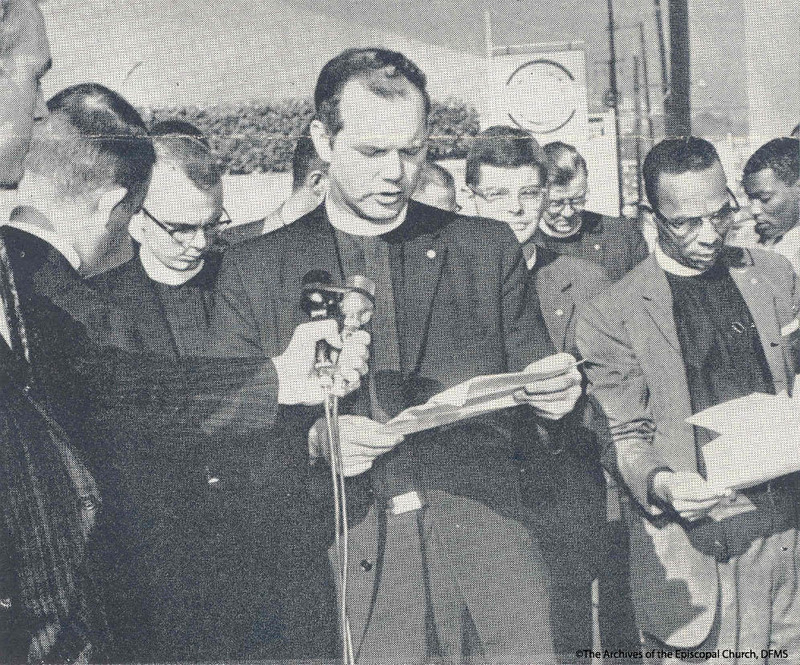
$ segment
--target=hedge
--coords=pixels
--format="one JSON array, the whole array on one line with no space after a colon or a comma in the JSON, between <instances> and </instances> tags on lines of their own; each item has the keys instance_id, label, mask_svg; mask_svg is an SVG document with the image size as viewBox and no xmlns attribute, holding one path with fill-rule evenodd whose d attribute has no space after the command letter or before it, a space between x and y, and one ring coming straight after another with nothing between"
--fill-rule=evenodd
<instances>
[{"instance_id":1,"label":"hedge","mask_svg":"<svg viewBox=\"0 0 800 665\"><path fill-rule=\"evenodd\" d=\"M254 172L282 172L290 170L294 142L311 120L313 113L313 103L306 99L292 99L279 102L257 101L242 104L206 107L177 107L153 109L144 113L153 122L169 119L181 119L193 123L205 133L231 174L248 174ZM465 157L469 138L479 132L478 113L473 107L459 100L449 99L442 102L433 101L430 115L431 133L430 156L436 159Z\"/></svg>"}]
</instances>

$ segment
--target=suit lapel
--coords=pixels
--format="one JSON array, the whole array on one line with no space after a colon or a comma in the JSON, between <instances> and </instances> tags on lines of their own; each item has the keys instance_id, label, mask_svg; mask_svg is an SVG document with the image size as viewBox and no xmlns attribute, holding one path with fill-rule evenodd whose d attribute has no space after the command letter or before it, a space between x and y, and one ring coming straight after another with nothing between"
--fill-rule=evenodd
<instances>
[{"instance_id":1,"label":"suit lapel","mask_svg":"<svg viewBox=\"0 0 800 665\"><path fill-rule=\"evenodd\" d=\"M743 260L742 264L730 267L729 271L746 303L755 323L766 359L771 371L774 385L777 393L788 389L787 370L781 343L780 323L776 315L777 311L774 294L766 280L756 275L752 268L752 259L746 251L742 256Z\"/></svg>"},{"instance_id":2,"label":"suit lapel","mask_svg":"<svg viewBox=\"0 0 800 665\"><path fill-rule=\"evenodd\" d=\"M406 220L402 226L386 236L391 245L390 252L393 286L398 314L397 321L401 354L401 370L406 373L417 371L422 364L436 297L447 260L448 248L440 236L442 218L430 216L431 209L418 206L412 201L409 205Z\"/></svg>"},{"instance_id":3,"label":"suit lapel","mask_svg":"<svg viewBox=\"0 0 800 665\"><path fill-rule=\"evenodd\" d=\"M642 295L645 310L655 327L675 352L681 354L680 344L674 319L672 293L663 270L659 267L653 254L642 265L642 272L643 284Z\"/></svg>"}]
</instances>

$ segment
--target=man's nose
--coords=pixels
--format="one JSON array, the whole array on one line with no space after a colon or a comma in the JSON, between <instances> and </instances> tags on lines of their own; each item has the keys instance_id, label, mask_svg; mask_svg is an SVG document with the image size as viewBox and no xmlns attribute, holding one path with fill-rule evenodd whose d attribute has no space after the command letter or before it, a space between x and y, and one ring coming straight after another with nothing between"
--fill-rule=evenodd
<instances>
[{"instance_id":1,"label":"man's nose","mask_svg":"<svg viewBox=\"0 0 800 665\"><path fill-rule=\"evenodd\" d=\"M198 250L202 250L206 248L209 244L206 232L201 226L197 230L190 244L191 247Z\"/></svg>"},{"instance_id":2,"label":"man's nose","mask_svg":"<svg viewBox=\"0 0 800 665\"><path fill-rule=\"evenodd\" d=\"M383 158L382 163L381 175L387 180L398 181L403 177L403 163L399 151L393 150L389 150Z\"/></svg>"},{"instance_id":3,"label":"man's nose","mask_svg":"<svg viewBox=\"0 0 800 665\"><path fill-rule=\"evenodd\" d=\"M509 213L515 215L521 215L524 211L524 207L520 201L520 197L518 193L510 193L508 197L508 203L507 208Z\"/></svg>"},{"instance_id":4,"label":"man's nose","mask_svg":"<svg viewBox=\"0 0 800 665\"><path fill-rule=\"evenodd\" d=\"M34 106L34 121L40 121L46 118L49 113L40 83L37 84L37 88Z\"/></svg>"},{"instance_id":5,"label":"man's nose","mask_svg":"<svg viewBox=\"0 0 800 665\"><path fill-rule=\"evenodd\" d=\"M763 211L761 202L757 199L755 199L750 201L750 209L751 213L754 217L760 215Z\"/></svg>"}]
</instances>

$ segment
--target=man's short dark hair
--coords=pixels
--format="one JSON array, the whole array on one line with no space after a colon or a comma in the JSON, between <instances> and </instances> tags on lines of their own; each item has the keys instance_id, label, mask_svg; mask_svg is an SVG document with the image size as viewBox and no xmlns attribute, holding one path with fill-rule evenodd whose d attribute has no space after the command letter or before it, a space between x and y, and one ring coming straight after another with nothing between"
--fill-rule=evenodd
<instances>
[{"instance_id":1,"label":"man's short dark hair","mask_svg":"<svg viewBox=\"0 0 800 665\"><path fill-rule=\"evenodd\" d=\"M125 199L143 198L155 160L155 153L144 123L135 109L119 94L97 83L86 83L69 87L53 96L46 104L50 113L45 128L35 134L26 165L35 172L51 176L61 187L65 194L83 193L105 187L120 186L128 190Z\"/></svg>"},{"instance_id":2,"label":"man's short dark hair","mask_svg":"<svg viewBox=\"0 0 800 665\"><path fill-rule=\"evenodd\" d=\"M200 129L188 122L176 120L169 120L155 124L151 130L152 139L156 150L157 159L173 164L182 171L197 188L206 192L218 186L222 178L221 162L211 149L206 138Z\"/></svg>"},{"instance_id":3,"label":"man's short dark hair","mask_svg":"<svg viewBox=\"0 0 800 665\"><path fill-rule=\"evenodd\" d=\"M426 118L430 109L430 99L426 89L426 76L414 63L401 53L381 48L365 48L363 49L348 49L328 62L322 69L316 84L314 96L317 119L323 123L329 136L333 137L343 128L340 113L341 93L346 83L352 79L359 79L373 93L383 98L406 97L409 82L423 95Z\"/></svg>"},{"instance_id":4,"label":"man's short dark hair","mask_svg":"<svg viewBox=\"0 0 800 665\"><path fill-rule=\"evenodd\" d=\"M665 139L653 147L646 157L642 169L646 194L651 206L658 208L658 183L661 173L680 174L692 171L704 171L720 161L717 151L711 143L701 138L695 137L680 138Z\"/></svg>"},{"instance_id":5,"label":"man's short dark hair","mask_svg":"<svg viewBox=\"0 0 800 665\"><path fill-rule=\"evenodd\" d=\"M292 190L296 191L304 185L309 175L312 171L320 171L327 174L328 164L320 158L309 135L308 129L298 138L296 142L292 160Z\"/></svg>"},{"instance_id":6,"label":"man's short dark hair","mask_svg":"<svg viewBox=\"0 0 800 665\"><path fill-rule=\"evenodd\" d=\"M800 140L793 138L777 138L769 141L756 150L746 163L743 170L743 177L745 178L764 169L772 169L778 179L790 186L795 184L800 178Z\"/></svg>"},{"instance_id":7,"label":"man's short dark hair","mask_svg":"<svg viewBox=\"0 0 800 665\"><path fill-rule=\"evenodd\" d=\"M549 161L549 184L556 186L565 186L569 184L581 173L588 174L586 161L574 146L558 141L545 144L543 150Z\"/></svg>"},{"instance_id":8,"label":"man's short dark hair","mask_svg":"<svg viewBox=\"0 0 800 665\"><path fill-rule=\"evenodd\" d=\"M543 185L546 181L548 176L547 158L536 140L525 130L508 126L498 125L487 128L472 139L466 162L465 181L468 186L477 187L480 182L480 165L486 165L504 168L516 168L524 166L532 166L537 168Z\"/></svg>"}]
</instances>

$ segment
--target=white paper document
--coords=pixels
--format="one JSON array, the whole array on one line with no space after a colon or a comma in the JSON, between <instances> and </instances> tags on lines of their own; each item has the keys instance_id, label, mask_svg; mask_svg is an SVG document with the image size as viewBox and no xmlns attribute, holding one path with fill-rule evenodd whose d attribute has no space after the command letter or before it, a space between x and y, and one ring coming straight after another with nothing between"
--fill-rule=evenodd
<instances>
[{"instance_id":1,"label":"white paper document","mask_svg":"<svg viewBox=\"0 0 800 665\"><path fill-rule=\"evenodd\" d=\"M751 487L793 472L800 470L800 401L783 395L772 395L754 393L745 397L729 401L705 410L688 418L687 423L704 427L721 435L702 448L707 472L707 480L720 486L735 489Z\"/></svg>"},{"instance_id":2,"label":"white paper document","mask_svg":"<svg viewBox=\"0 0 800 665\"><path fill-rule=\"evenodd\" d=\"M394 433L408 434L429 429L493 411L516 406L520 403L513 398L513 393L530 383L560 375L564 371L563 354L558 354L544 358L531 366L526 371L513 373L479 376L457 385L433 396L424 404L407 409L388 422L385 426Z\"/></svg>"}]
</instances>

